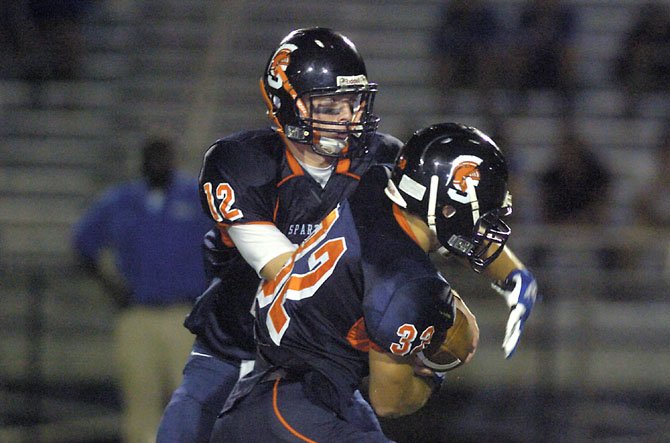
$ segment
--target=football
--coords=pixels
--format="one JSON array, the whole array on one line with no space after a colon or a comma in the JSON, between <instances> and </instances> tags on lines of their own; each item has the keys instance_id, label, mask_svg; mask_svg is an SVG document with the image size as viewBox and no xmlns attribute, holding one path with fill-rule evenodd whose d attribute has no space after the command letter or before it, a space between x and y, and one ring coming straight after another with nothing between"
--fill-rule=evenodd
<instances>
[{"instance_id":1,"label":"football","mask_svg":"<svg viewBox=\"0 0 670 443\"><path fill-rule=\"evenodd\" d=\"M457 309L456 317L453 326L448 329L445 339L438 349L429 356L422 359L423 364L428 367L437 371L448 371L468 362L472 359L476 350L479 338L479 330L475 316L471 312L457 293L453 290L454 302Z\"/></svg>"}]
</instances>

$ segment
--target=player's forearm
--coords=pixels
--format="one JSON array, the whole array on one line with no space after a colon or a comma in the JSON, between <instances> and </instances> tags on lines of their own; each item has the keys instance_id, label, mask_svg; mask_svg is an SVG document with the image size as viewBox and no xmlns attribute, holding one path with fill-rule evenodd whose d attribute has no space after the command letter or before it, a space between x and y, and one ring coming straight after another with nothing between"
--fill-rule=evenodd
<instances>
[{"instance_id":1,"label":"player's forearm","mask_svg":"<svg viewBox=\"0 0 670 443\"><path fill-rule=\"evenodd\" d=\"M268 262L261 270L260 273L261 278L266 280L270 280L274 278L279 272L289 259L293 253L291 252L287 252L282 254L281 254Z\"/></svg>"},{"instance_id":2,"label":"player's forearm","mask_svg":"<svg viewBox=\"0 0 670 443\"><path fill-rule=\"evenodd\" d=\"M375 390L376 395L370 394L372 404L376 414L381 417L395 418L411 414L417 411L424 406L433 391L434 385L430 378L424 377L413 376L401 387L388 386L380 390ZM395 391L389 395L389 390Z\"/></svg>"},{"instance_id":3,"label":"player's forearm","mask_svg":"<svg viewBox=\"0 0 670 443\"><path fill-rule=\"evenodd\" d=\"M273 279L297 247L275 226L269 223L247 224L234 225L227 227L227 232L230 238L244 259L258 274L262 278L268 280Z\"/></svg>"},{"instance_id":4,"label":"player's forearm","mask_svg":"<svg viewBox=\"0 0 670 443\"><path fill-rule=\"evenodd\" d=\"M371 403L377 415L384 417L398 417L410 414L423 407L430 396L435 386L431 378L421 377L415 375L412 363L412 358L398 358L385 353L381 353L371 350L370 361L371 361L369 385Z\"/></svg>"},{"instance_id":5,"label":"player's forearm","mask_svg":"<svg viewBox=\"0 0 670 443\"><path fill-rule=\"evenodd\" d=\"M506 245L503 251L498 258L489 265L483 272L490 280L504 280L514 269L525 269L524 265Z\"/></svg>"}]
</instances>

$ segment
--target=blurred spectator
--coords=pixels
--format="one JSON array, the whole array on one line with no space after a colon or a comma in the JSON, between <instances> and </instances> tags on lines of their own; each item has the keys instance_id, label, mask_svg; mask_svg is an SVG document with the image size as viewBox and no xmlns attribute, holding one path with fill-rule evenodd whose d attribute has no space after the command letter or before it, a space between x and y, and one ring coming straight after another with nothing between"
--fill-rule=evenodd
<instances>
[{"instance_id":1,"label":"blurred spectator","mask_svg":"<svg viewBox=\"0 0 670 443\"><path fill-rule=\"evenodd\" d=\"M0 35L6 54L16 67L14 73L4 68L2 76L16 76L23 79L37 82L50 79L63 80L73 79L80 75L80 60L83 46L81 28L82 19L93 4L94 0L14 0L2 2L0 7L1 27Z\"/></svg>"},{"instance_id":2,"label":"blurred spectator","mask_svg":"<svg viewBox=\"0 0 670 443\"><path fill-rule=\"evenodd\" d=\"M654 184L651 186L645 186L642 193L636 201L638 204L636 208L639 222L644 225L657 228L670 228L670 127L666 124L665 128L658 141L654 154L654 163L656 166L655 174L646 181L647 185Z\"/></svg>"},{"instance_id":3,"label":"blurred spectator","mask_svg":"<svg viewBox=\"0 0 670 443\"><path fill-rule=\"evenodd\" d=\"M650 2L641 8L637 18L623 38L619 52L615 62L615 79L627 92L625 113L630 116L636 113L639 100L642 93L658 91L670 91L670 12L667 4L659 2Z\"/></svg>"},{"instance_id":4,"label":"blurred spectator","mask_svg":"<svg viewBox=\"0 0 670 443\"><path fill-rule=\"evenodd\" d=\"M638 255L641 269L650 269L657 270L663 275L666 282L670 284L670 153L670 122L667 122L664 129L659 138L654 154L654 162L656 169L654 175L646 180L644 188L636 201L637 222L642 226L648 228L653 231L653 236L661 243L651 250L645 249L642 255L639 250L632 251Z\"/></svg>"},{"instance_id":5,"label":"blurred spectator","mask_svg":"<svg viewBox=\"0 0 670 443\"><path fill-rule=\"evenodd\" d=\"M611 186L611 173L578 135L570 123L564 122L561 131L555 153L555 157L547 170L540 177L540 187L542 198L541 209L542 217L545 222L553 224L568 223L586 223L590 225L606 222L608 196Z\"/></svg>"},{"instance_id":6,"label":"blurred spectator","mask_svg":"<svg viewBox=\"0 0 670 443\"><path fill-rule=\"evenodd\" d=\"M487 2L479 0L455 0L444 2L439 23L435 31L433 47L438 66L436 83L442 94L443 105L446 111L451 111L450 93L459 88L473 89L479 92L481 110L489 110L490 89L494 86L494 80L497 68L496 38L499 34L499 20L495 11Z\"/></svg>"},{"instance_id":7,"label":"blurred spectator","mask_svg":"<svg viewBox=\"0 0 670 443\"><path fill-rule=\"evenodd\" d=\"M549 166L539 178L540 217L543 222L550 225L563 225L571 228L582 226L592 227L607 224L609 216L609 205L613 177L611 172L576 132L571 122L563 121L553 157ZM576 255L573 251L541 245L534 248L530 262L542 266L561 268L570 267L578 268L587 267L596 267L608 270L618 267L622 257L617 249L604 244L589 248Z\"/></svg>"},{"instance_id":8,"label":"blurred spectator","mask_svg":"<svg viewBox=\"0 0 670 443\"><path fill-rule=\"evenodd\" d=\"M82 18L92 4L94 0L29 0L31 15L40 38L43 51L42 56L46 57L47 61L46 72L42 73L49 79L66 80L79 77L81 68L80 63L83 42L81 30Z\"/></svg>"},{"instance_id":9,"label":"blurred spectator","mask_svg":"<svg viewBox=\"0 0 670 443\"><path fill-rule=\"evenodd\" d=\"M20 77L32 70L31 63L38 46L36 30L32 19L28 0L0 1L0 41L2 45L2 63L0 69L3 77Z\"/></svg>"},{"instance_id":10,"label":"blurred spectator","mask_svg":"<svg viewBox=\"0 0 670 443\"><path fill-rule=\"evenodd\" d=\"M576 132L571 121L567 120L562 123L554 158L545 172L540 176L540 209L542 220L549 225L596 226L607 223L609 214L608 202L612 187L612 174L604 164ZM534 252L532 262L546 264L546 260L553 260L553 266L563 266L566 262L573 266L596 266L606 269L618 268L621 257L616 249L604 245L595 247L593 256L580 257L592 261L588 264L576 261L571 252L561 251L553 251L548 248L538 247Z\"/></svg>"},{"instance_id":11,"label":"blurred spectator","mask_svg":"<svg viewBox=\"0 0 670 443\"><path fill-rule=\"evenodd\" d=\"M526 111L528 91L544 89L553 90L559 95L560 111L563 116L572 113L576 85L575 64L576 53L573 38L575 33L576 15L573 6L560 0L528 0L522 7L517 28L515 32L515 43L512 50L511 61L515 79L513 87L519 92L517 105L520 111Z\"/></svg>"},{"instance_id":12,"label":"blurred spectator","mask_svg":"<svg viewBox=\"0 0 670 443\"><path fill-rule=\"evenodd\" d=\"M193 343L193 335L183 327L183 320L190 311L193 301L204 289L205 281L201 251L202 238L212 223L200 208L196 179L174 170L175 152L170 140L150 139L143 146L142 179L119 185L110 189L87 211L74 228L74 249L78 254L83 267L99 279L120 308L115 333L115 350L124 405L123 417L123 441L133 443L153 441L164 408L171 394L181 381L181 372ZM109 269L103 257L108 250L115 256L115 267Z\"/></svg>"}]
</instances>

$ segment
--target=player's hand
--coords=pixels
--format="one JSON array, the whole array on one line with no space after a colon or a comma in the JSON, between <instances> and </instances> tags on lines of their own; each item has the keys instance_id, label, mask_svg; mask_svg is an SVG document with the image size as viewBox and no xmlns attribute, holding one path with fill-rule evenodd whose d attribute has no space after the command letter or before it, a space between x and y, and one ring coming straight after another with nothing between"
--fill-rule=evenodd
<instances>
[{"instance_id":1,"label":"player's hand","mask_svg":"<svg viewBox=\"0 0 670 443\"><path fill-rule=\"evenodd\" d=\"M492 283L492 287L504 297L510 309L510 313L506 326L506 331L502 346L505 353L505 358L510 358L513 354L517 346L526 321L530 314L537 297L537 283L535 278L528 270L522 269L518 269L511 272L503 282L497 281Z\"/></svg>"},{"instance_id":2,"label":"player's hand","mask_svg":"<svg viewBox=\"0 0 670 443\"><path fill-rule=\"evenodd\" d=\"M428 367L424 365L420 358L414 358L414 364L413 368L415 376L426 378L431 380L433 384L433 392L439 390L444 381L446 375L446 371L437 371Z\"/></svg>"}]
</instances>

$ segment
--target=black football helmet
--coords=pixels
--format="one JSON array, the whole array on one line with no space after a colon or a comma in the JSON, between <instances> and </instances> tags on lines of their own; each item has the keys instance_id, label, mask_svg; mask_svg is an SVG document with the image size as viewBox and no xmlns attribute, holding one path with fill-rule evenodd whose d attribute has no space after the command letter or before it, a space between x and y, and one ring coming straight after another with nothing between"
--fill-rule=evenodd
<instances>
[{"instance_id":1,"label":"black football helmet","mask_svg":"<svg viewBox=\"0 0 670 443\"><path fill-rule=\"evenodd\" d=\"M371 113L378 85L368 82L365 64L353 43L345 36L330 29L318 28L297 29L285 37L269 59L260 82L269 115L277 128L293 141L310 144L315 152L321 155L336 157L349 156L367 145L368 138L376 131L380 119ZM318 97L334 97L346 97L353 115L352 120L336 122L314 119L312 101Z\"/></svg>"},{"instance_id":2,"label":"black football helmet","mask_svg":"<svg viewBox=\"0 0 670 443\"><path fill-rule=\"evenodd\" d=\"M437 236L442 246L439 251L443 254L453 254L467 258L474 270L480 272L501 253L511 231L502 218L512 213L511 198L507 186L508 172L506 162L499 148L487 135L475 128L455 123L441 123L416 131L399 153L385 193L397 204L408 211L423 218Z\"/></svg>"}]
</instances>

